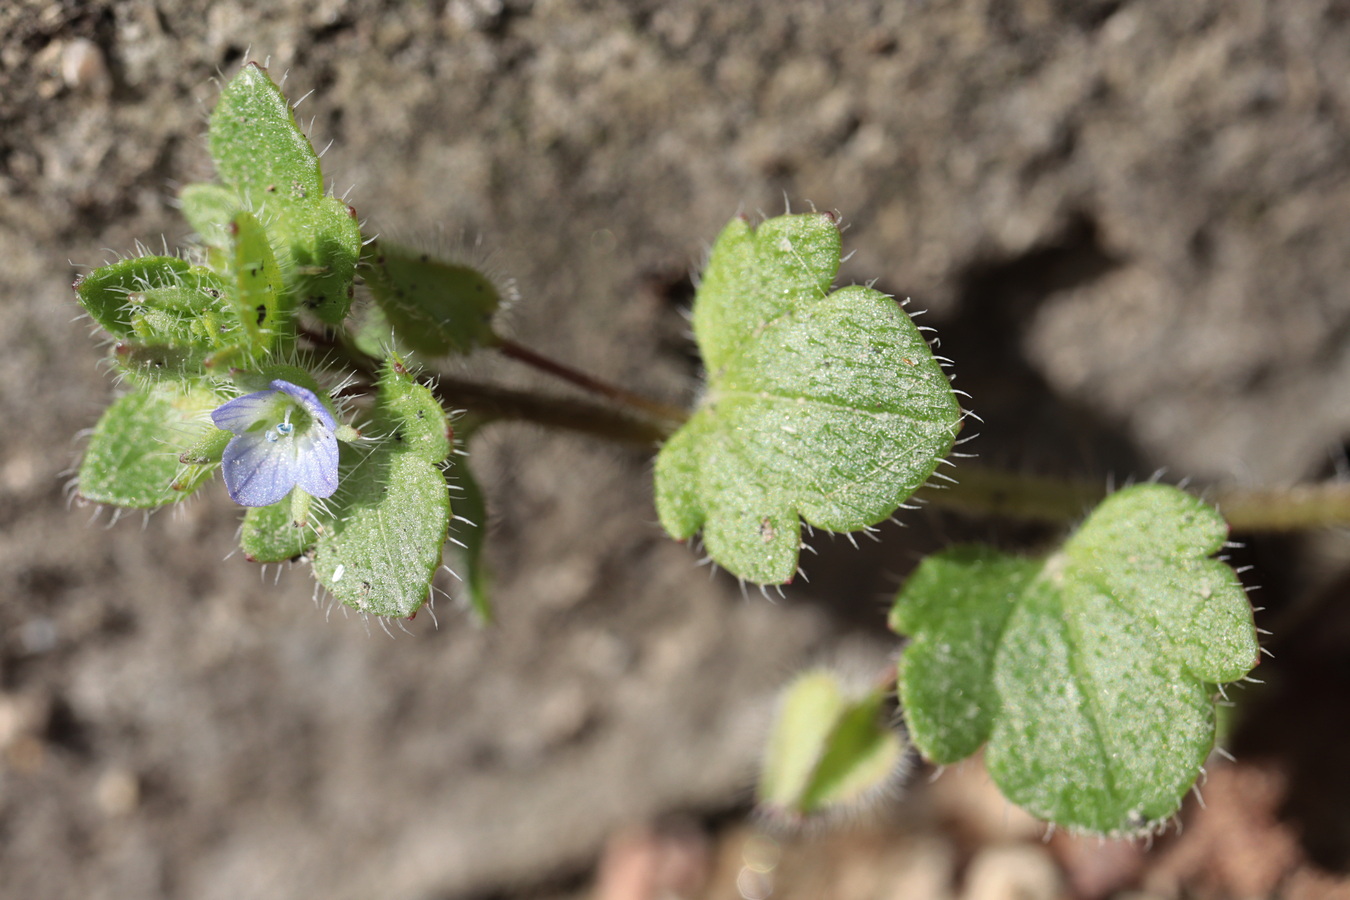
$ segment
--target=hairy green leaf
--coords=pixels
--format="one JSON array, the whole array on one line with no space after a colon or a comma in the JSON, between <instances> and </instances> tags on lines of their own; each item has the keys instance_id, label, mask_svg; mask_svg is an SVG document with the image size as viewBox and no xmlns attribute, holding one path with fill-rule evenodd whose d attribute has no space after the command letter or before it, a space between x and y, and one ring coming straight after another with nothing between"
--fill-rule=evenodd
<instances>
[{"instance_id":1,"label":"hairy green leaf","mask_svg":"<svg viewBox=\"0 0 1350 900\"><path fill-rule=\"evenodd\" d=\"M220 397L204 389L185 389L170 382L155 386L147 386L118 398L104 413L93 432L78 473L78 494L86 500L133 508L155 508L185 498L213 473L217 463L198 464L181 462L180 456L200 445L204 437L215 431L208 413L220 403Z\"/></svg>"},{"instance_id":2,"label":"hairy green leaf","mask_svg":"<svg viewBox=\"0 0 1350 900\"><path fill-rule=\"evenodd\" d=\"M1059 551L1041 560L1017 559L983 549L957 548L926 559L899 594L891 615L892 628L913 638L900 663L899 688L911 736L924 755L939 764L962 759L987 741L986 764L1008 799L1057 824L1094 832L1133 833L1148 829L1175 812L1215 742L1213 686L1241 678L1256 664L1258 651L1250 606L1233 570L1211 556L1222 548L1228 529L1217 511L1176 488L1151 484L1125 489L1106 499Z\"/></svg>"},{"instance_id":3,"label":"hairy green leaf","mask_svg":"<svg viewBox=\"0 0 1350 900\"><path fill-rule=\"evenodd\" d=\"M288 101L263 67L250 61L226 86L210 118L209 145L220 179L233 188L256 210L275 200L285 203L306 202L323 195L323 181L318 159L310 143L297 124Z\"/></svg>"},{"instance_id":4,"label":"hairy green leaf","mask_svg":"<svg viewBox=\"0 0 1350 900\"><path fill-rule=\"evenodd\" d=\"M201 374L211 353L235 337L231 316L227 313L227 285L214 272L174 257L142 257L126 259L98 269L76 283L77 297L103 329L119 339L114 358L126 373L153 381L163 377L191 377Z\"/></svg>"},{"instance_id":5,"label":"hairy green leaf","mask_svg":"<svg viewBox=\"0 0 1350 900\"><path fill-rule=\"evenodd\" d=\"M928 478L954 441L962 413L947 379L919 331L894 300L870 288L855 286L829 292L840 263L840 235L831 216L812 214L772 218L755 229L740 219L729 224L717 241L694 304L694 330L708 370L707 392L693 416L663 447L656 463L656 505L663 525L675 538L686 539L700 529L712 559L739 577L761 583L785 583L796 574L802 521L832 531L855 531L884 520Z\"/></svg>"},{"instance_id":6,"label":"hairy green leaf","mask_svg":"<svg viewBox=\"0 0 1350 900\"><path fill-rule=\"evenodd\" d=\"M143 295L146 291L177 287L191 267L188 262L177 257L147 256L124 259L93 271L75 282L75 288L79 301L101 327L114 337L127 338L136 336L136 320L144 305Z\"/></svg>"},{"instance_id":7,"label":"hairy green leaf","mask_svg":"<svg viewBox=\"0 0 1350 900\"><path fill-rule=\"evenodd\" d=\"M298 125L283 93L260 66L249 62L225 88L211 118L210 147L221 181L239 197L239 208L249 210L264 224L293 303L302 305L330 324L341 323L349 308L362 239L355 212L347 204L325 193L318 157ZM190 221L210 244L217 235L215 219L231 208L228 198L210 187L195 186L184 197L184 207Z\"/></svg>"},{"instance_id":8,"label":"hairy green leaf","mask_svg":"<svg viewBox=\"0 0 1350 900\"><path fill-rule=\"evenodd\" d=\"M381 374L373 430L378 443L364 456L343 464L339 491L330 503L333 509L332 523L319 535L314 566L315 575L331 594L349 607L377 615L406 617L415 613L425 601L447 537L451 508L445 477L438 465L450 451L449 425L444 412L429 389L417 383L398 360L391 360Z\"/></svg>"},{"instance_id":9,"label":"hairy green leaf","mask_svg":"<svg viewBox=\"0 0 1350 900\"><path fill-rule=\"evenodd\" d=\"M495 343L497 339L491 327L491 320L502 299L490 279L472 267L447 262L418 251L382 240L371 251L368 263L362 266L364 277L398 339L417 352L438 356L451 352L465 354L479 347Z\"/></svg>"},{"instance_id":10,"label":"hairy green leaf","mask_svg":"<svg viewBox=\"0 0 1350 900\"><path fill-rule=\"evenodd\" d=\"M850 698L833 672L817 670L801 674L786 690L766 751L758 791L760 803L772 812L802 817L854 805L883 788L898 768L905 752L899 736L885 725L882 708L885 697L879 689L858 698Z\"/></svg>"}]
</instances>

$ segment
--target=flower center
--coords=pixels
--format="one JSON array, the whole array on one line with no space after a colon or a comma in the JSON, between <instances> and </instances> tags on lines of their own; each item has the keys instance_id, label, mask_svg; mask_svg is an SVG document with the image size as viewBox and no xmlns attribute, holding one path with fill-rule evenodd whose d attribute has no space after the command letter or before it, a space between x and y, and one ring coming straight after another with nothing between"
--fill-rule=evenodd
<instances>
[{"instance_id":1,"label":"flower center","mask_svg":"<svg viewBox=\"0 0 1350 900\"><path fill-rule=\"evenodd\" d=\"M267 441L272 442L276 442L281 437L289 437L294 433L295 425L290 421L291 409L285 411L283 421L277 424L274 429L268 429L264 435Z\"/></svg>"}]
</instances>

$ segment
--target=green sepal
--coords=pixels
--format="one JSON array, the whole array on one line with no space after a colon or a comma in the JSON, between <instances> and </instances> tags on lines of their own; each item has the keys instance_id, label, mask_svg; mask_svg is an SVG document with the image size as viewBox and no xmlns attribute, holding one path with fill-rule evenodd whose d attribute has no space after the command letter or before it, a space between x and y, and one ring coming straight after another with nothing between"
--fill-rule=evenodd
<instances>
[{"instance_id":1,"label":"green sepal","mask_svg":"<svg viewBox=\"0 0 1350 900\"><path fill-rule=\"evenodd\" d=\"M222 402L220 396L201 388L184 389L170 382L160 385L142 387L115 400L95 427L78 473L78 493L83 499L125 507L151 509L184 499L213 473L217 464L183 464L179 456L197 446L208 432L215 430L208 413Z\"/></svg>"},{"instance_id":2,"label":"green sepal","mask_svg":"<svg viewBox=\"0 0 1350 900\"><path fill-rule=\"evenodd\" d=\"M339 493L329 501L334 521L319 536L313 570L322 585L338 600L360 611L385 616L408 617L425 603L447 539L451 508L445 476L438 464L449 454L451 437L446 415L429 389L416 382L400 360L390 359L381 373L372 431L378 441L363 457L358 450L344 448Z\"/></svg>"},{"instance_id":3,"label":"green sepal","mask_svg":"<svg viewBox=\"0 0 1350 900\"><path fill-rule=\"evenodd\" d=\"M1258 650L1250 605L1233 570L1211 556L1222 548L1228 529L1217 511L1174 487L1149 484L1123 490L1106 499L1058 552L1039 560L1024 560L970 548L953 549L925 560L900 593L891 614L891 627L914 638L899 663L899 692L914 744L933 762L962 759L987 740L986 766L1007 798L1055 824L1097 833L1136 833L1149 830L1176 812L1215 742L1214 686L1241 678L1256 664Z\"/></svg>"},{"instance_id":4,"label":"green sepal","mask_svg":"<svg viewBox=\"0 0 1350 900\"><path fill-rule=\"evenodd\" d=\"M437 259L426 253L381 240L371 247L361 267L361 273L384 314L385 321L403 343L417 352L435 356L453 353L466 354L479 347L494 345L498 340L490 322L501 302L500 292L488 277L472 267Z\"/></svg>"},{"instance_id":5,"label":"green sepal","mask_svg":"<svg viewBox=\"0 0 1350 900\"><path fill-rule=\"evenodd\" d=\"M685 540L700 529L711 559L737 576L758 583L786 583L796 574L802 521L832 531L856 531L884 520L929 478L954 441L962 414L948 380L917 328L894 300L868 287L852 286L829 292L841 260L839 229L830 215L810 214L772 218L755 229L737 218L719 236L694 302L694 330L708 370L708 389L691 418L663 447L656 462L656 506L662 524L672 536Z\"/></svg>"},{"instance_id":6,"label":"green sepal","mask_svg":"<svg viewBox=\"0 0 1350 900\"><path fill-rule=\"evenodd\" d=\"M270 506L249 508L245 514L240 537L241 549L248 560L260 563L273 563L295 559L312 550L317 542L317 533L313 519L302 526L295 525L291 499L288 498Z\"/></svg>"},{"instance_id":7,"label":"green sepal","mask_svg":"<svg viewBox=\"0 0 1350 900\"><path fill-rule=\"evenodd\" d=\"M898 734L886 725L884 714L885 695L879 688L858 697L850 697L833 672L818 670L802 674L786 689L766 750L758 791L759 802L768 812L800 818L855 806L880 792L894 775L904 758L904 745Z\"/></svg>"},{"instance_id":8,"label":"green sepal","mask_svg":"<svg viewBox=\"0 0 1350 900\"><path fill-rule=\"evenodd\" d=\"M212 466L221 462L224 451L233 435L229 432L213 426L204 430L200 438L180 454L179 461L185 465Z\"/></svg>"}]
</instances>

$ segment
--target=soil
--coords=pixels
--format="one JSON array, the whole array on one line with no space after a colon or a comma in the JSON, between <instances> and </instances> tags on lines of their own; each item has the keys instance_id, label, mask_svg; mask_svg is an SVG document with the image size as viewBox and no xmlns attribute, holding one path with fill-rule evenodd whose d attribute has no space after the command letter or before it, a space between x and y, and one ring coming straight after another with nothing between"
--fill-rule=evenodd
<instances>
[{"instance_id":1,"label":"soil","mask_svg":"<svg viewBox=\"0 0 1350 900\"><path fill-rule=\"evenodd\" d=\"M11 2L0 6L0 624L0 897L27 898L733 898L1101 897L1113 894L1318 897L1350 895L1350 776L1346 776L1350 545L1344 533L1242 537L1275 655L1237 707L1236 765L1213 761L1205 808L1188 803L1184 829L1151 847L1053 837L999 800L975 760L935 780L918 767L907 792L862 830L770 837L746 815L753 768L777 688L802 664L827 660L871 672L897 649L884 627L886 598L922 554L965 537L1032 545L1049 531L922 510L862 549L820 540L809 583L767 600L706 569L654 524L648 452L521 425L500 425L473 443L471 460L489 495L496 625L480 629L452 602L394 632L314 602L307 571L259 568L230 553L239 514L216 484L173 513L122 516L72 503L65 488L80 442L115 389L68 287L76 274L145 244L176 246L188 233L173 204L176 186L211 177L203 130L221 78L255 58L285 81L334 185L376 230L482 263L518 288L502 327L522 343L669 402L689 402L701 377L684 315L706 247L731 215L818 207L842 212L849 257L842 281L870 281L924 309L984 425L970 448L988 465L1116 483L1165 469L1169 481L1278 486L1343 475L1350 410L1350 15L1332 0L1036 0L925 2L790 0L356 0ZM500 360L463 364L514 384L560 390Z\"/></svg>"}]
</instances>

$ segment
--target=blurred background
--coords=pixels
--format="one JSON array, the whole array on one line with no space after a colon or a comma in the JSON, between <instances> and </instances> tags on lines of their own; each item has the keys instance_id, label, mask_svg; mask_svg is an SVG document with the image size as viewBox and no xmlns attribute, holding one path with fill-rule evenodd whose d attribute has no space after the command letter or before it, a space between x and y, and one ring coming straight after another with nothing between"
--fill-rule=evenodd
<instances>
[{"instance_id":1,"label":"blurred background","mask_svg":"<svg viewBox=\"0 0 1350 900\"><path fill-rule=\"evenodd\" d=\"M471 462L488 492L498 624L485 630L449 602L395 634L315 601L307 571L264 571L230 554L239 515L216 484L179 510L120 520L70 502L63 489L80 442L114 391L69 286L76 274L145 243L175 247L188 232L173 204L176 186L211 177L203 130L221 79L256 58L284 83L335 187L380 234L421 242L514 280L519 294L502 327L519 341L667 402L691 402L701 377L685 319L695 270L729 217L814 207L839 211L847 224L844 281L870 281L924 309L984 425L969 448L987 465L1107 483L1155 473L1196 485L1283 486L1344 475L1350 408L1350 6L1329 0L952 0L587 0L32 1L0 4L0 897L26 898L499 898L896 900L900 898L1346 896L1350 841L1347 535L1241 536L1273 652L1234 714L1234 765L1213 759L1203 798L1182 811L1185 827L1148 847L1046 834L999 798L976 760L937 775L919 765L894 803L839 828L784 835L748 817L755 762L779 686L801 665L824 662L872 673L898 649L883 627L888 598L922 554L962 538L1032 549L1055 531L921 510L861 550L821 538L806 584L770 601L702 568L654 522L648 453L524 426L499 426L474 442ZM488 359L473 369L527 387L534 376Z\"/></svg>"}]
</instances>

